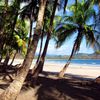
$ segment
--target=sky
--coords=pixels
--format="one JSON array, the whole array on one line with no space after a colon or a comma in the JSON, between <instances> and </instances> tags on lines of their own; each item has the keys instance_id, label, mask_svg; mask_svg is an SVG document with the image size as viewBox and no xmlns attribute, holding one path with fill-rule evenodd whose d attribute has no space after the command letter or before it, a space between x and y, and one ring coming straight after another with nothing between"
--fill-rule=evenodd
<instances>
[{"instance_id":1,"label":"sky","mask_svg":"<svg viewBox=\"0 0 100 100\"><path fill-rule=\"evenodd\" d=\"M65 42L60 48L56 48L56 44L54 40L52 39L50 40L47 52L47 55L70 55L72 50L73 45L75 38L75 34L74 36L70 38L70 39L65 41ZM94 52L93 48L91 47L86 47L86 42L84 38L83 40L80 47L79 53L86 53L90 54ZM56 14L60 15L64 14L63 13L62 9L61 11L57 12L59 11L56 11ZM37 54L38 54L40 47L39 49L40 45L40 40L37 48L36 53ZM72 2L75 0L68 0L68 5L70 5L75 2ZM43 44L44 46L45 42L46 38L45 37ZM33 28L34 28L36 24L37 23L33 24ZM67 15L69 12L66 8ZM96 6L95 9L97 9Z\"/></svg>"},{"instance_id":2,"label":"sky","mask_svg":"<svg viewBox=\"0 0 100 100\"><path fill-rule=\"evenodd\" d=\"M56 48L56 42L52 39L50 40L48 48L47 55L70 55L71 53L71 52L73 45L75 37L74 35L71 39L65 41L65 42L60 48ZM90 54L94 52L92 48L90 47L86 47L86 43L84 42L86 42L84 38L83 40L80 47L79 53L86 53ZM38 54L39 50L40 42L40 40L37 48L36 54ZM43 47L44 46L46 38L45 38L43 43Z\"/></svg>"},{"instance_id":3,"label":"sky","mask_svg":"<svg viewBox=\"0 0 100 100\"><path fill-rule=\"evenodd\" d=\"M56 48L56 44L54 40L52 39L50 40L48 49L47 54L48 55L70 55L72 50L73 45L75 38L75 34L72 38L71 36L71 39L65 41L65 42L60 48ZM86 46L86 42L84 38L83 40L80 47L79 53L85 53L90 54L94 53L94 49L92 47L88 47ZM67 0L69 1L68 4L69 5L75 2L72 2L75 0ZM39 44L36 52L37 54L39 51ZM56 12L57 13L60 15L62 15L62 11L58 12L60 13ZM97 9L96 6L95 9ZM43 45L45 43L44 41ZM68 11L67 12L68 14Z\"/></svg>"},{"instance_id":4,"label":"sky","mask_svg":"<svg viewBox=\"0 0 100 100\"><path fill-rule=\"evenodd\" d=\"M74 36L70 39L65 41L65 42L60 48L56 48L56 44L54 40L52 39L50 40L48 49L47 54L50 55L70 55L72 50L73 45L75 38L75 36ZM86 47L86 42L84 38L83 40L80 47L79 53L86 53L90 54L94 52L93 48L89 47ZM73 2L74 4L74 0L68 0L68 5L72 4ZM40 45L40 40L37 48L36 53L37 54L38 54ZM62 15L63 13L64 12L60 11L59 14L57 10L56 13L57 14ZM45 37L43 44L44 46L45 42L46 38ZM26 5L24 4L22 5L20 6L22 7ZM66 9L67 13L67 15L69 11L67 10ZM97 9L96 5L95 8L96 9Z\"/></svg>"}]
</instances>

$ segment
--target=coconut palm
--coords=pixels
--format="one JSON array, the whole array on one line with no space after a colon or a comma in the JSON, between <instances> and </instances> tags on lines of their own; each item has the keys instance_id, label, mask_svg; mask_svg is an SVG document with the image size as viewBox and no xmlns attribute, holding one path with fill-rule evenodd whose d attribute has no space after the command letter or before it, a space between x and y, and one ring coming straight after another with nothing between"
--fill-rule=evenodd
<instances>
[{"instance_id":1,"label":"coconut palm","mask_svg":"<svg viewBox=\"0 0 100 100\"><path fill-rule=\"evenodd\" d=\"M74 34L77 33L76 39L75 39L71 54L69 58L67 63L65 64L64 68L60 71L59 76L59 77L63 77L66 70L68 66L69 65L72 58L75 53L79 51L81 43L84 37L86 40L86 42L88 46L94 46L95 40L94 34L94 30L93 26L88 24L88 22L94 15L95 17L95 12L92 7L91 3L89 3L82 1L84 2L79 3L81 2L77 2L77 8L76 5L72 5L70 8L70 9L72 13L70 16L64 16L62 20L62 23L59 24L56 29L57 35L57 47L59 47L63 44L66 39L70 37Z\"/></svg>"},{"instance_id":2,"label":"coconut palm","mask_svg":"<svg viewBox=\"0 0 100 100\"><path fill-rule=\"evenodd\" d=\"M30 0L30 3L29 0L21 0L28 3L27 4L27 5L23 7L21 12L20 15L22 19L29 19L30 23L30 29L29 38L28 47L30 45L32 38L32 30L33 22L35 22L37 18L39 7L39 1L37 0Z\"/></svg>"},{"instance_id":3,"label":"coconut palm","mask_svg":"<svg viewBox=\"0 0 100 100\"><path fill-rule=\"evenodd\" d=\"M14 1L12 5L8 6L7 7L8 0L5 0L6 4L7 5L4 5L0 6L1 9L0 10L1 16L2 14L0 21L1 23L2 21L1 25L0 29L1 27L0 32L0 43L1 41L0 46L0 53L2 57L3 46L6 45L11 38L10 38L13 34L14 30L18 15L18 11L20 6L20 0L19 1L17 0Z\"/></svg>"},{"instance_id":4,"label":"coconut palm","mask_svg":"<svg viewBox=\"0 0 100 100\"><path fill-rule=\"evenodd\" d=\"M50 8L53 8L51 15L50 15L50 11L49 14L50 16L49 15L50 19L47 16L45 18L48 23L45 22L44 23L46 23L46 25L44 24L44 27L47 28L46 30L47 31L47 39L46 39L45 46L44 46L43 52L40 58L38 63L36 63L36 69L33 69L32 72L33 73L33 77L37 78L40 72L42 72L43 69L43 66L45 61L45 57L47 52L48 46L51 37L52 28L53 28L53 20L54 20L55 12L57 7L58 0L56 0L54 1L53 7L50 7ZM51 27L48 27L48 25ZM47 24L49 24L47 25ZM47 18L47 19L46 18Z\"/></svg>"},{"instance_id":5,"label":"coconut palm","mask_svg":"<svg viewBox=\"0 0 100 100\"><path fill-rule=\"evenodd\" d=\"M15 100L20 91L21 88L28 72L30 67L32 63L32 61L34 57L37 46L39 40L40 34L41 36L41 31L43 23L43 18L46 5L46 1L48 0L40 0L40 4L38 16L37 20L36 29L35 29L32 42L28 49L26 56L21 69L18 74L16 78L10 85L0 96L1 97L0 99L3 100Z\"/></svg>"},{"instance_id":6,"label":"coconut palm","mask_svg":"<svg viewBox=\"0 0 100 100\"><path fill-rule=\"evenodd\" d=\"M53 7L52 4L50 8L49 6L48 12L49 12L50 10L51 14L50 16L52 17L48 17L46 16L46 21L44 25L45 31L47 33L47 37L43 51L40 58L39 62L35 65L36 69L33 68L32 73L33 71L33 77L36 78L37 78L39 73L42 72L44 63L45 62L46 52L47 54L48 45L52 35L53 29L53 23L55 15L56 8L59 8L64 10L65 13L65 10L68 0L62 0L64 1L61 0L57 1L59 0L55 0L54 3ZM53 1L49 1L51 5L52 2ZM46 14L45 15L50 15L48 13ZM51 11L52 6L53 8Z\"/></svg>"},{"instance_id":7,"label":"coconut palm","mask_svg":"<svg viewBox=\"0 0 100 100\"><path fill-rule=\"evenodd\" d=\"M100 50L100 1L98 0L94 1L94 4L97 4L99 6L98 13L95 18L95 22L96 22L95 28L99 31L96 35L96 40L95 49L93 49L97 52L99 52Z\"/></svg>"}]
</instances>

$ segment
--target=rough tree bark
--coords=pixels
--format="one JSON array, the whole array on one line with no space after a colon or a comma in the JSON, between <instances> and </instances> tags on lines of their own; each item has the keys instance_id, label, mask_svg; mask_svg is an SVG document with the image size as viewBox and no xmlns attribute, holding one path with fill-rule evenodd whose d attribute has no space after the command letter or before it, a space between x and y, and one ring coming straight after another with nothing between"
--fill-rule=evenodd
<instances>
[{"instance_id":1,"label":"rough tree bark","mask_svg":"<svg viewBox=\"0 0 100 100\"><path fill-rule=\"evenodd\" d=\"M72 58L75 54L76 53L78 44L77 44L81 37L81 27L78 31L78 35L73 46L73 48L70 56L67 62L63 68L59 73L58 76L59 78L63 78L64 75L68 67L71 62ZM80 45L80 44L79 43L79 45Z\"/></svg>"},{"instance_id":2,"label":"rough tree bark","mask_svg":"<svg viewBox=\"0 0 100 100\"><path fill-rule=\"evenodd\" d=\"M4 66L8 65L8 64L10 57L9 50L7 50L6 58L5 59L3 63L4 63Z\"/></svg>"},{"instance_id":3,"label":"rough tree bark","mask_svg":"<svg viewBox=\"0 0 100 100\"><path fill-rule=\"evenodd\" d=\"M22 67L17 76L15 79L5 91L0 95L0 99L3 100L15 100L20 91L22 86L27 74L28 74L29 69L32 63L35 53L39 39L39 35L40 36L43 23L43 18L45 9L46 1L48 0L40 0L40 4L38 16L37 20L36 29L34 33L32 42L28 49L26 56L23 63Z\"/></svg>"},{"instance_id":4,"label":"rough tree bark","mask_svg":"<svg viewBox=\"0 0 100 100\"><path fill-rule=\"evenodd\" d=\"M50 26L48 30L46 42L44 48L43 52L38 63L37 62L37 67L36 68L32 70L33 75L33 79L34 77L36 79L38 76L40 72L42 72L44 64L45 58L47 51L49 43L51 36L52 26L53 28L53 22L54 18L57 5L58 1L59 0L55 0L53 7L53 10L50 21L50 25L48 26Z\"/></svg>"},{"instance_id":5,"label":"rough tree bark","mask_svg":"<svg viewBox=\"0 0 100 100\"><path fill-rule=\"evenodd\" d=\"M18 52L16 51L14 55L10 64L11 65L12 65Z\"/></svg>"}]
</instances>

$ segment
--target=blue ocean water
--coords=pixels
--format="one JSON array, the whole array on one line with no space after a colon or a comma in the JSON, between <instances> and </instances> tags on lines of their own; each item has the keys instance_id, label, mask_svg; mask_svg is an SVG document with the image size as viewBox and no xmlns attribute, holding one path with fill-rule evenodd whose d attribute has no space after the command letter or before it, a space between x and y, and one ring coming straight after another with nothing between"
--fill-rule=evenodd
<instances>
[{"instance_id":1,"label":"blue ocean water","mask_svg":"<svg viewBox=\"0 0 100 100\"><path fill-rule=\"evenodd\" d=\"M73 64L77 64L90 65L99 66L100 68L100 58L99 60L95 59L75 59L70 62ZM67 61L68 60L60 59L46 59L46 62L53 63L65 64Z\"/></svg>"}]
</instances>

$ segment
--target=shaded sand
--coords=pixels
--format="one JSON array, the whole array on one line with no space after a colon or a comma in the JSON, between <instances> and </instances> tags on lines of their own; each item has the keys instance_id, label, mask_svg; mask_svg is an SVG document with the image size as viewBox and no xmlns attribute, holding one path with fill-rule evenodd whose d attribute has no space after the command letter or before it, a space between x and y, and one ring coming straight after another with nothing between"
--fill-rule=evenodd
<instances>
[{"instance_id":1,"label":"shaded sand","mask_svg":"<svg viewBox=\"0 0 100 100\"><path fill-rule=\"evenodd\" d=\"M34 86L30 87L24 86L23 87L21 91L16 100L100 100L100 84L94 83L93 81L96 77L100 76L100 68L99 66L97 67L89 66L83 65L85 66L79 65L71 64L68 68L65 75L65 78L61 79L57 79L59 78L56 76L60 70L61 70L64 65L62 64L49 63L45 63L44 68L44 73L40 75L37 81L37 84L33 87ZM0 81L0 93L1 93L8 87L10 83L8 82L3 82L1 79ZM22 63L22 60L17 60L19 59L15 60L14 64ZM31 68L35 65L33 64L32 64Z\"/></svg>"},{"instance_id":2,"label":"shaded sand","mask_svg":"<svg viewBox=\"0 0 100 100\"><path fill-rule=\"evenodd\" d=\"M33 87L27 87L23 86L23 87L20 94L18 96L16 100L100 100L100 84L96 84L91 82L93 81L78 79L80 78L76 78L69 76L66 77L68 78L60 79L56 79L58 78L54 76L51 78L43 77L39 77L37 83L38 84ZM5 84L0 84L0 88L3 90L0 90L1 91L5 91L2 89L6 89L6 84L4 85Z\"/></svg>"}]
</instances>

